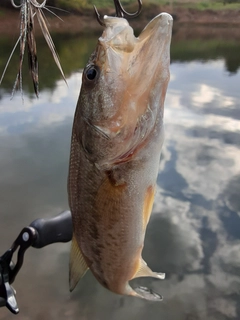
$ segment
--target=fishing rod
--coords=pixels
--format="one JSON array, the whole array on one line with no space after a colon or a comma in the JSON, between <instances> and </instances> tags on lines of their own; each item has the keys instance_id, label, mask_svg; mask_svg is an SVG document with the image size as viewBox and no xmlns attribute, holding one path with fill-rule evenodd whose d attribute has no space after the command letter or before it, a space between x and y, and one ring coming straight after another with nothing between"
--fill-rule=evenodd
<instances>
[{"instance_id":1,"label":"fishing rod","mask_svg":"<svg viewBox=\"0 0 240 320\"><path fill-rule=\"evenodd\" d=\"M72 237L72 219L70 211L65 211L54 217L49 219L39 219L35 220L28 226L22 229L18 236L11 246L0 258L0 307L6 306L12 313L17 314L19 310L16 299L16 292L11 285L14 281L23 264L25 251L30 247L42 248L48 245L61 242L62 243L71 241ZM15 252L17 252L17 260L15 264L12 259Z\"/></svg>"}]
</instances>

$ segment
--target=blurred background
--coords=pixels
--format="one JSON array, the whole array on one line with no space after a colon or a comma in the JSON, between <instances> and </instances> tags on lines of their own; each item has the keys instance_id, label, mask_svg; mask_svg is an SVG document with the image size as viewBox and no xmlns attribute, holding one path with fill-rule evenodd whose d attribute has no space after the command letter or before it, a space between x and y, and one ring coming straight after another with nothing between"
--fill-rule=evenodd
<instances>
[{"instance_id":1,"label":"blurred background","mask_svg":"<svg viewBox=\"0 0 240 320\"><path fill-rule=\"evenodd\" d=\"M159 171L157 192L152 216L147 231L143 256L153 270L167 273L165 281L141 279L140 283L149 286L164 296L163 302L155 303L133 298L119 296L109 292L99 285L89 271L70 295L68 288L68 265L70 244L56 244L40 250L31 248L27 251L24 265L14 284L21 313L16 318L23 320L65 319L98 320L142 319L157 320L240 320L240 107L240 1L176 1L143 1L143 10L139 17L130 22L138 34L153 17L164 10L174 15L174 24L171 51L171 77L165 103L165 139ZM40 32L36 24L37 43L39 63L40 93L39 100L34 95L26 62L23 72L23 101L19 91L11 98L19 62L19 48L14 54L0 88L0 256L7 250L22 228L37 218L51 217L68 208L67 193L66 189L72 121L81 85L81 72L94 48L102 30L95 19L89 2L77 0L48 0L47 4L65 9L69 12L56 11L64 21L48 14L49 26L68 84L64 83ZM0 74L2 73L14 45L19 36L19 10L10 10L10 0L1 0L0 13ZM96 4L102 14L114 12L113 1L96 1L90 2ZM137 7L137 1L121 1L127 10L134 12ZM10 320L16 317L1 307L0 320Z\"/></svg>"}]
</instances>

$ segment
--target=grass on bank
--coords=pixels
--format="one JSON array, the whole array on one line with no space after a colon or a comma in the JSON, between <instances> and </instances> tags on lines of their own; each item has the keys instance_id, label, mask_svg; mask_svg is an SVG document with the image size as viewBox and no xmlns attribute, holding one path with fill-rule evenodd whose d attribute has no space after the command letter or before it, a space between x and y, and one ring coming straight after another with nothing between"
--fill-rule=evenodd
<instances>
[{"instance_id":1,"label":"grass on bank","mask_svg":"<svg viewBox=\"0 0 240 320\"><path fill-rule=\"evenodd\" d=\"M143 5L148 6L149 4L153 4L167 6L169 5L173 7L179 7L193 8L199 10L209 10L207 9L216 10L240 10L240 0L143 0ZM84 9L91 9L94 4L98 9L109 7L113 7L113 0L49 0L46 2L52 2L55 6L67 9L83 10ZM121 0L122 5L125 7L131 6L132 7L137 7L137 0Z\"/></svg>"},{"instance_id":2,"label":"grass on bank","mask_svg":"<svg viewBox=\"0 0 240 320\"><path fill-rule=\"evenodd\" d=\"M240 10L240 0L143 0L143 6L147 7L152 4L163 6L171 6L173 9L177 7L193 8L199 10L209 10L207 9L216 10L230 10L228 9L236 10ZM84 14L84 10L92 9L94 4L98 9L107 8L114 8L113 0L47 0L47 5L68 10L73 10L80 11ZM121 0L122 5L126 8L130 7L134 10L137 6L137 0ZM1 10L1 5L7 7L12 8L11 2L8 0L1 0L0 8ZM15 0L16 4L20 4L22 0Z\"/></svg>"},{"instance_id":3,"label":"grass on bank","mask_svg":"<svg viewBox=\"0 0 240 320\"><path fill-rule=\"evenodd\" d=\"M201 0L189 1L185 1L175 0L173 5L177 5L189 8L192 8L203 11L204 10L210 10L208 9L215 10L239 10L240 8L240 1L214 0L203 1Z\"/></svg>"}]
</instances>

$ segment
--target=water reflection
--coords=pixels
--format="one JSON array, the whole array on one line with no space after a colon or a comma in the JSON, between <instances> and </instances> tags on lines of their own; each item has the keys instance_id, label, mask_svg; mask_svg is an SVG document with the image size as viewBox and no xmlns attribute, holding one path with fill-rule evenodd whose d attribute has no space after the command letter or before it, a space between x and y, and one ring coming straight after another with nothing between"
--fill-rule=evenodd
<instances>
[{"instance_id":1,"label":"water reflection","mask_svg":"<svg viewBox=\"0 0 240 320\"><path fill-rule=\"evenodd\" d=\"M234 39L234 34L239 34L238 29L229 28L229 32L232 37L228 38L228 34L224 36L224 29L212 28L208 33L214 33L214 37L210 37L205 28L204 33L196 28L196 33L191 25L192 34L188 35L189 29L177 27L173 34L173 39L171 49L171 58L172 62L190 62L194 60L199 61L207 61L212 60L219 61L222 59L224 62L224 69L228 74L232 75L236 74L240 66L239 56L240 48L239 39ZM83 68L87 61L95 46L97 35L71 34L53 34L53 39L65 73L67 77L81 68ZM37 49L40 69L39 73L40 91L48 88L50 90L54 89L57 80L61 79L61 75L52 58L47 45L42 37L37 38ZM18 51L16 51L7 70L4 80L1 85L1 88L6 90L10 94L15 81L19 63L19 56ZM0 40L1 51L0 60L0 74L4 69L5 65L11 52L16 40L16 36L11 38L2 36ZM23 89L34 98L34 93L30 79L26 61L23 70ZM51 70L51 76L49 76L49 70ZM2 94L0 90L0 99Z\"/></svg>"},{"instance_id":2,"label":"water reflection","mask_svg":"<svg viewBox=\"0 0 240 320\"><path fill-rule=\"evenodd\" d=\"M107 291L98 284L89 272L72 294L68 294L68 264L69 244L56 245L40 250L29 250L25 264L15 284L17 290L22 319L143 319L212 320L239 319L240 279L240 202L239 198L240 182L239 160L240 156L240 116L239 109L240 93L239 89L240 77L239 71L229 77L225 70L225 57L220 59L200 61L194 57L187 62L174 58L171 67L171 78L165 106L165 125L166 137L160 167L154 212L148 228L144 253L144 257L152 269L167 273L167 279L163 281L140 279L141 284L150 283L152 288L164 296L164 303L152 303L138 299L117 296ZM68 89L62 80L56 80L55 74L41 92L40 100L34 99L25 92L23 105L19 97L9 100L10 86L1 90L0 115L0 204L0 231L1 237L0 252L4 252L21 229L35 218L51 216L67 208L66 184L72 119L80 87L80 72L73 72L83 66L71 66L72 60L68 67ZM0 319L11 319L12 317L7 310L0 310ZM79 49L76 44L76 57ZM173 41L173 57L175 49Z\"/></svg>"},{"instance_id":3,"label":"water reflection","mask_svg":"<svg viewBox=\"0 0 240 320\"><path fill-rule=\"evenodd\" d=\"M53 34L54 44L59 55L61 64L64 70L65 76L68 77L74 72L75 72L84 66L90 54L93 50L96 44L96 36L82 35L70 35L68 34L62 35ZM39 63L39 86L40 94L42 90L48 89L51 91L55 88L56 82L61 79L61 75L52 57L48 47L44 40L42 37L37 38L37 51ZM19 54L17 49L9 65L3 81L0 87L11 94L13 85L15 81L19 63ZM2 37L0 40L1 51L0 60L0 72L3 71L16 40L15 38L10 40L9 38ZM29 74L27 63L27 57L24 62L23 75L23 90L32 96L31 97L35 98L35 96Z\"/></svg>"}]
</instances>

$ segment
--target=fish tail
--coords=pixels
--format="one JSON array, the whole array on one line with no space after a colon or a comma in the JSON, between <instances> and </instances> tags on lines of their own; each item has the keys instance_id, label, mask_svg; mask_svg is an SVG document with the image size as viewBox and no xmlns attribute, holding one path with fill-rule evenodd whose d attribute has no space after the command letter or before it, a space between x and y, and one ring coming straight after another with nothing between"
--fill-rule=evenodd
<instances>
[{"instance_id":1,"label":"fish tail","mask_svg":"<svg viewBox=\"0 0 240 320\"><path fill-rule=\"evenodd\" d=\"M146 287L139 286L134 289L129 286L131 288L131 292L130 295L136 296L147 300L156 301L162 301L163 297L157 293L156 293L152 290ZM154 272L147 266L146 262L142 259L141 258L140 266L133 279L141 277L150 277L160 279L165 279L165 273L160 273Z\"/></svg>"},{"instance_id":2,"label":"fish tail","mask_svg":"<svg viewBox=\"0 0 240 320\"><path fill-rule=\"evenodd\" d=\"M132 287L131 293L130 295L138 297L144 299L152 301L162 301L163 299L163 297L159 294L155 292L151 289L150 289L146 287L140 286L133 289Z\"/></svg>"},{"instance_id":3,"label":"fish tail","mask_svg":"<svg viewBox=\"0 0 240 320\"><path fill-rule=\"evenodd\" d=\"M165 273L161 273L155 272L150 269L145 261L141 258L139 265L139 267L137 271L134 276L133 276L131 280L136 278L143 277L150 277L159 279L164 280L165 278Z\"/></svg>"}]
</instances>

